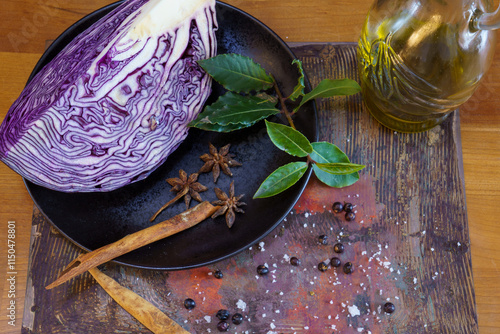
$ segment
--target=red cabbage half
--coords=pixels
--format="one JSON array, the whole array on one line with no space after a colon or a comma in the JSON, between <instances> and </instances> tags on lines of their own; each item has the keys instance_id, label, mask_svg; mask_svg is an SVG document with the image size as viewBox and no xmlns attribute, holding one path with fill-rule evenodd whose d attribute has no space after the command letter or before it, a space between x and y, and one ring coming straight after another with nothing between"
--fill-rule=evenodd
<instances>
[{"instance_id":1,"label":"red cabbage half","mask_svg":"<svg viewBox=\"0 0 500 334\"><path fill-rule=\"evenodd\" d=\"M77 37L34 77L11 107L0 127L0 159L12 169L31 182L55 190L67 192L84 192L109 191L145 178L168 158L187 135L187 124L198 115L210 93L211 79L195 61L215 56L216 48L216 31L215 0L131 0L125 2Z\"/></svg>"}]
</instances>

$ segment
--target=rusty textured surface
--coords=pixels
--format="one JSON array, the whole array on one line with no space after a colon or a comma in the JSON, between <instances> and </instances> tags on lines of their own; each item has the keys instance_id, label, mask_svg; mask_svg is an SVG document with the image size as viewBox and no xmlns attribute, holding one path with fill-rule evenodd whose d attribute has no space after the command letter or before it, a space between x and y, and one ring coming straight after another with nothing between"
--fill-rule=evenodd
<instances>
[{"instance_id":1,"label":"rusty textured surface","mask_svg":"<svg viewBox=\"0 0 500 334\"><path fill-rule=\"evenodd\" d=\"M442 125L426 133L414 134L395 133L380 126L367 114L359 95L347 98L323 99L318 101L320 139L337 144L354 162L368 165L359 182L349 188L335 189L326 187L313 177L293 211L262 243L217 264L195 269L169 272L147 271L108 264L101 268L120 283L147 299L192 333L216 333L215 313L222 308L243 314L245 321L240 325L231 325L230 333L477 333L477 325L460 152L458 115L454 114ZM145 333L149 332L112 301L87 273L49 292L42 288L55 279L59 270L79 254L79 249L54 231L35 208L33 219L33 235L23 333ZM323 78L357 78L355 44L319 44L294 47L294 52L302 61L311 82L314 86ZM317 264L334 256L333 245L337 240L344 243L346 251L338 257L354 264L354 272L349 275L331 267L325 272L319 272ZM334 201L346 201L356 205L356 222L346 222L342 215L333 213L330 208ZM387 301L394 303L397 311L390 315L381 312L381 306ZM267 263L271 272L266 276L257 276L256 266ZM189 312L182 305L184 298L193 298L198 306ZM330 236L328 245L319 245L318 236L323 234ZM298 268L289 264L292 255L301 258ZM212 273L216 269L222 270L224 277L217 280Z\"/></svg>"}]
</instances>

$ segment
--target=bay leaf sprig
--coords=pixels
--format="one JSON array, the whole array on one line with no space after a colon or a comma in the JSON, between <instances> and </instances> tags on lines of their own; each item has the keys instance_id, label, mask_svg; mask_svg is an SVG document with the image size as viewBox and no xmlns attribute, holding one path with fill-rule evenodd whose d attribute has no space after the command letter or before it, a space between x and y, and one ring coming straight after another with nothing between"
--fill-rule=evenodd
<instances>
[{"instance_id":1,"label":"bay leaf sprig","mask_svg":"<svg viewBox=\"0 0 500 334\"><path fill-rule=\"evenodd\" d=\"M280 167L270 174L264 181L254 195L254 198L261 198L273 196L287 189L297 182L306 172L309 165L313 165L313 171L320 181L332 187L341 187L349 185L355 182L359 179L358 171L362 170L366 166L351 163L345 154L335 145L327 142L316 142L312 143L301 133L297 130L285 125L266 121L267 132L273 143L282 150L293 156L307 158L307 160L290 163Z\"/></svg>"},{"instance_id":2,"label":"bay leaf sprig","mask_svg":"<svg viewBox=\"0 0 500 334\"><path fill-rule=\"evenodd\" d=\"M209 131L230 132L248 127L273 115L283 114L290 125L274 123L265 121L267 132L272 142L280 149L303 160L289 163L278 168L265 179L253 197L260 198L273 196L289 188L303 177L310 165L320 181L332 187L343 187L354 184L359 178L358 172L366 166L351 163L346 155L336 145L326 142L311 142L295 127L293 116L308 102L315 99L343 95L352 95L361 91L360 87L356 81L348 79L325 79L306 94L305 75L302 62L295 58L291 65L296 65L299 73L298 81L292 92L286 95L281 91L277 82L272 74L266 72L262 66L248 57L237 54L222 54L215 57L198 61L200 65L210 76L227 90L217 101L207 106L189 126ZM287 108L293 102L296 106L291 111Z\"/></svg>"}]
</instances>

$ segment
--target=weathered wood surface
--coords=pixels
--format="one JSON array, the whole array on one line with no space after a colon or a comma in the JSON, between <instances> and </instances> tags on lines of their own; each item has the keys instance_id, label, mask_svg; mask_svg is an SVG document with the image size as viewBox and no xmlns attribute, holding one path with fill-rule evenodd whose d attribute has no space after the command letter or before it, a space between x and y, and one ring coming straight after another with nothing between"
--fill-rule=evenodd
<instances>
[{"instance_id":1,"label":"weathered wood surface","mask_svg":"<svg viewBox=\"0 0 500 334\"><path fill-rule=\"evenodd\" d=\"M191 333L217 332L215 313L222 308L245 315L245 322L238 326L232 325L230 332L237 333L408 333L478 333L463 179L461 168L458 113L434 130L419 134L401 134L383 128L370 117L364 108L360 95L348 97L318 100L320 139L335 143L348 154L353 162L368 164L358 184L342 189L328 188L312 178L304 194L290 215L258 245L231 258L209 266L191 270L168 272L146 271L110 264L102 268L108 275L153 303ZM33 233L23 333L145 333L149 332L112 301L88 274L47 292L44 287L55 279L62 268L79 254L80 250L52 229L35 208L33 219ZM354 44L302 45L294 48L296 55L303 60L310 81L314 85L324 78L357 78ZM338 257L354 264L355 272L347 276L341 270L330 268L324 273L317 269L317 264L334 256L333 245L337 240L343 242L347 250ZM329 206L335 201L347 201L356 205L356 222L346 222L341 215L332 213ZM389 300L396 305L396 312L391 315L382 313L379 307ZM255 267L267 263L271 271L268 276L258 277ZM194 298L198 306L190 312L182 306L184 298ZM301 258L301 266L293 267L287 260L293 256ZM329 245L318 244L318 235L329 235ZM216 280L211 273L216 269L221 269L225 277Z\"/></svg>"}]
</instances>

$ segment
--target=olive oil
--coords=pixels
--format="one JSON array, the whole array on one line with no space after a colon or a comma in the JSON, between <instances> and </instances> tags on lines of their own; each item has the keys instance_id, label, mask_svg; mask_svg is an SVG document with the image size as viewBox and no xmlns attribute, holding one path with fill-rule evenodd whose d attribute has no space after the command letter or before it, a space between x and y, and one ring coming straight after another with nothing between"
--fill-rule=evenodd
<instances>
[{"instance_id":1,"label":"olive oil","mask_svg":"<svg viewBox=\"0 0 500 334\"><path fill-rule=\"evenodd\" d=\"M394 130L402 132L417 132L427 130L442 122L448 115L471 96L491 59L482 59L491 57L491 53L480 52L480 47L491 38L482 31L472 31L468 22L444 21L445 15L428 14L425 19L419 18L415 12L403 9L392 16L377 20L377 14L368 15L358 43L358 64L364 101L370 112L379 122Z\"/></svg>"}]
</instances>

